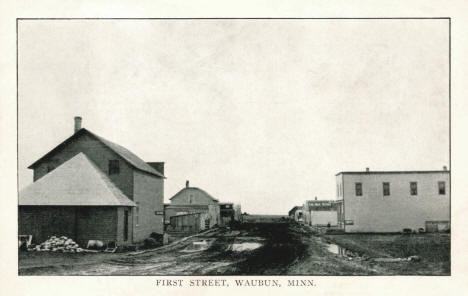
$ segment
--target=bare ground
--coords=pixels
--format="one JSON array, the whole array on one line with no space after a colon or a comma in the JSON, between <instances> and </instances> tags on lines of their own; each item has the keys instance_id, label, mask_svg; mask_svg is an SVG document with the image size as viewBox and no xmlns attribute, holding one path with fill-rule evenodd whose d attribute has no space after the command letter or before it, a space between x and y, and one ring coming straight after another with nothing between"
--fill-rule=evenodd
<instances>
[{"instance_id":1,"label":"bare ground","mask_svg":"<svg viewBox=\"0 0 468 296\"><path fill-rule=\"evenodd\" d=\"M93 254L50 253L40 252L20 252L19 257L19 275L25 275L397 275L412 274L435 275L450 275L450 238L449 234L397 235L317 235L307 228L296 224L282 223L245 223L235 230L220 229L196 236L160 249L144 252L112 254L101 253ZM332 253L328 249L330 243L335 243L365 257L383 257L390 258L417 255L421 257L421 262L405 262L391 263L368 260L351 260L346 256Z\"/></svg>"}]
</instances>

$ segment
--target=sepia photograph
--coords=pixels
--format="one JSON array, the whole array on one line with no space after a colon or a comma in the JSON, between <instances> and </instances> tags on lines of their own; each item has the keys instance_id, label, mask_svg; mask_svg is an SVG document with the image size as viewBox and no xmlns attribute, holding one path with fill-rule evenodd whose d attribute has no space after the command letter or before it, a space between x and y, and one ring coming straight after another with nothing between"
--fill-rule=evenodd
<instances>
[{"instance_id":1,"label":"sepia photograph","mask_svg":"<svg viewBox=\"0 0 468 296\"><path fill-rule=\"evenodd\" d=\"M17 18L17 65L18 276L345 276L451 276L451 38L451 19L447 17L415 18Z\"/></svg>"}]
</instances>

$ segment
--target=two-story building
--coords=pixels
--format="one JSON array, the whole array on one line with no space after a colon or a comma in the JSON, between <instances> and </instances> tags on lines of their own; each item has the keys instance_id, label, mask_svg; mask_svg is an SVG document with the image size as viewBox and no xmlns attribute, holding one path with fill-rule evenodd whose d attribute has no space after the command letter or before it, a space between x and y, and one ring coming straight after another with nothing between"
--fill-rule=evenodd
<instances>
[{"instance_id":1,"label":"two-story building","mask_svg":"<svg viewBox=\"0 0 468 296\"><path fill-rule=\"evenodd\" d=\"M115 242L119 245L128 245L141 242L153 232L162 234L164 226L164 208L163 204L164 190L164 163L160 162L147 163L125 148L101 137L81 127L81 117L75 117L75 133L28 167L33 170L34 182L19 192L19 234L32 234L36 242L40 242L52 235L65 235L74 239L82 245L91 239L96 239Z\"/></svg>"},{"instance_id":2,"label":"two-story building","mask_svg":"<svg viewBox=\"0 0 468 296\"><path fill-rule=\"evenodd\" d=\"M170 223L171 217L192 214L204 214L201 218L203 225L202 230L210 228L216 225L220 226L222 222L220 212L220 207L219 200L210 195L208 192L199 188L190 186L189 181L186 181L186 186L170 198L170 204L164 205L165 222L168 226Z\"/></svg>"},{"instance_id":3,"label":"two-story building","mask_svg":"<svg viewBox=\"0 0 468 296\"><path fill-rule=\"evenodd\" d=\"M343 200L344 224L345 232L399 232L404 229L432 231L448 230L450 226L450 172L445 166L443 170L435 171L372 171L368 170L357 172L341 172L336 175L336 183L337 199Z\"/></svg>"}]
</instances>

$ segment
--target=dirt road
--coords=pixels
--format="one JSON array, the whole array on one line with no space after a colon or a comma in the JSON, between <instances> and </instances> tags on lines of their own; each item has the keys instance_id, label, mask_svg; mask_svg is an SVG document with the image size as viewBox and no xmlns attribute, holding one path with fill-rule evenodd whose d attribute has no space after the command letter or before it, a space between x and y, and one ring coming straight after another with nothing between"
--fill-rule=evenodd
<instances>
[{"instance_id":1,"label":"dirt road","mask_svg":"<svg viewBox=\"0 0 468 296\"><path fill-rule=\"evenodd\" d=\"M301 255L305 248L301 243L293 239L286 223L280 224L245 224L236 230L219 229L203 235L199 235L173 245L158 250L135 254L72 254L33 252L20 254L19 267L19 274L24 275L195 275L234 274L277 274L284 273L288 265Z\"/></svg>"},{"instance_id":2,"label":"dirt road","mask_svg":"<svg viewBox=\"0 0 468 296\"><path fill-rule=\"evenodd\" d=\"M294 224L284 223L248 223L235 230L218 229L157 250L141 253L109 254L83 254L28 252L20 254L19 265L19 275L360 275L404 274L410 262L401 263L398 269L395 264L376 263L366 260L352 260L333 251L328 243L329 239L312 234L309 229Z\"/></svg>"}]
</instances>

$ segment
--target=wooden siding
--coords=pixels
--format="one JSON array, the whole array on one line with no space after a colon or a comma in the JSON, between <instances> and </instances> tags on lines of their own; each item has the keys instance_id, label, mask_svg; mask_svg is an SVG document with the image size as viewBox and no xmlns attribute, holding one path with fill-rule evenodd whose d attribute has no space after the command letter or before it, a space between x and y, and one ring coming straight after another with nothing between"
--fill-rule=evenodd
<instances>
[{"instance_id":1,"label":"wooden siding","mask_svg":"<svg viewBox=\"0 0 468 296\"><path fill-rule=\"evenodd\" d=\"M134 243L133 239L133 217L132 210L131 208L119 207L117 210L117 232L116 237L117 235L117 241L118 241L120 245L130 245ZM129 213L128 230L128 238L126 241L124 238L124 212L126 209Z\"/></svg>"},{"instance_id":2,"label":"wooden siding","mask_svg":"<svg viewBox=\"0 0 468 296\"><path fill-rule=\"evenodd\" d=\"M163 213L164 209L163 199L164 193L164 179L155 177L155 176L135 170L134 173L134 190L133 199L138 205L138 218L136 214L137 209L133 208L133 221L134 229L133 238L136 243L149 237L152 232L162 234L164 227L163 215L155 214L159 212Z\"/></svg>"},{"instance_id":3,"label":"wooden siding","mask_svg":"<svg viewBox=\"0 0 468 296\"><path fill-rule=\"evenodd\" d=\"M179 231L191 233L196 233L205 228L202 228L202 222L203 224L207 215L208 214L197 213L193 214L190 214L178 216L174 216L170 217L170 231Z\"/></svg>"},{"instance_id":4,"label":"wooden siding","mask_svg":"<svg viewBox=\"0 0 468 296\"><path fill-rule=\"evenodd\" d=\"M200 213L207 214L210 221L210 227L217 225L221 225L220 209L218 204L212 205L174 205L170 204L165 206L165 212L164 210L165 218L165 223L170 223L171 217L176 216L183 214L191 214Z\"/></svg>"},{"instance_id":5,"label":"wooden siding","mask_svg":"<svg viewBox=\"0 0 468 296\"><path fill-rule=\"evenodd\" d=\"M436 173L412 174L343 174L344 190L344 211L346 223L345 232L398 232L406 228L414 229L425 228L425 222L434 220L441 221L450 221L450 175L445 172L434 172ZM438 181L446 181L446 195L438 195ZM410 182L417 182L418 194L413 197L410 193ZM383 196L383 182L390 182L390 196ZM362 183L362 196L355 196L355 182Z\"/></svg>"},{"instance_id":6,"label":"wooden siding","mask_svg":"<svg viewBox=\"0 0 468 296\"><path fill-rule=\"evenodd\" d=\"M80 246L86 246L88 240L94 239L98 239L105 242L112 241L119 241L116 235L117 227L117 211L116 207L63 207L41 206L23 206L19 208L19 234L32 234L34 243L41 243L51 236L66 236L71 238L77 242Z\"/></svg>"}]
</instances>

